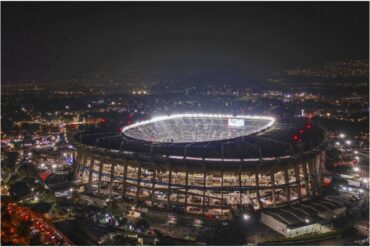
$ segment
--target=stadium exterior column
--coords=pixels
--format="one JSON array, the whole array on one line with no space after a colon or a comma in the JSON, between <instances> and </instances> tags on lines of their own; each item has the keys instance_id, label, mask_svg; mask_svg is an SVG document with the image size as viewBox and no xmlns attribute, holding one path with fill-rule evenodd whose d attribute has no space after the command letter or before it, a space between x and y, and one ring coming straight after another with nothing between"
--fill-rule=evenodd
<instances>
[{"instance_id":1,"label":"stadium exterior column","mask_svg":"<svg viewBox=\"0 0 370 247\"><path fill-rule=\"evenodd\" d=\"M275 187L275 176L274 178L275 173L273 172L271 176L272 192L272 200L274 207L276 206L276 202Z\"/></svg>"},{"instance_id":2,"label":"stadium exterior column","mask_svg":"<svg viewBox=\"0 0 370 247\"><path fill-rule=\"evenodd\" d=\"M170 164L169 169L168 184L168 189L167 193L168 199L167 205L169 209L170 208L170 204L171 188L172 173L172 169Z\"/></svg>"},{"instance_id":3,"label":"stadium exterior column","mask_svg":"<svg viewBox=\"0 0 370 247\"><path fill-rule=\"evenodd\" d=\"M301 201L301 189L300 178L299 169L299 165L295 165L294 170L295 168L295 172L297 187L297 192L299 201Z\"/></svg>"},{"instance_id":4,"label":"stadium exterior column","mask_svg":"<svg viewBox=\"0 0 370 247\"><path fill-rule=\"evenodd\" d=\"M285 167L284 170L284 175L285 183L287 194L287 201L290 202L290 189L289 180L288 171L288 167Z\"/></svg>"},{"instance_id":5,"label":"stadium exterior column","mask_svg":"<svg viewBox=\"0 0 370 247\"><path fill-rule=\"evenodd\" d=\"M75 171L74 175L75 179L78 179L79 178L80 170L81 158L82 155L83 157L83 154L80 150L79 152L78 150L77 155L73 154L73 162L75 166Z\"/></svg>"},{"instance_id":6,"label":"stadium exterior column","mask_svg":"<svg viewBox=\"0 0 370 247\"><path fill-rule=\"evenodd\" d=\"M152 203L151 207L152 206L154 205L155 195L155 188L156 172L156 166L154 162L152 163L153 165L153 173L152 177L153 175L152 183L151 198L151 205Z\"/></svg>"},{"instance_id":7,"label":"stadium exterior column","mask_svg":"<svg viewBox=\"0 0 370 247\"><path fill-rule=\"evenodd\" d=\"M83 158L84 154L82 150L78 150L77 153L78 154L74 157L76 157L75 161L77 162L81 162L82 160L82 156Z\"/></svg>"},{"instance_id":8,"label":"stadium exterior column","mask_svg":"<svg viewBox=\"0 0 370 247\"><path fill-rule=\"evenodd\" d=\"M186 161L185 160L186 164L186 170L185 185L185 212L187 207L188 193L188 166Z\"/></svg>"},{"instance_id":9,"label":"stadium exterior column","mask_svg":"<svg viewBox=\"0 0 370 247\"><path fill-rule=\"evenodd\" d=\"M178 206L179 202L179 190L177 190L176 197L176 206Z\"/></svg>"},{"instance_id":10,"label":"stadium exterior column","mask_svg":"<svg viewBox=\"0 0 370 247\"><path fill-rule=\"evenodd\" d=\"M101 181L102 175L103 165L103 161L101 160L99 165L99 169L98 182L98 197L102 196L101 195Z\"/></svg>"},{"instance_id":11,"label":"stadium exterior column","mask_svg":"<svg viewBox=\"0 0 370 247\"><path fill-rule=\"evenodd\" d=\"M224 192L223 194L224 186L224 174L223 167L224 169L223 158L222 160L221 175L221 213L223 217L224 200Z\"/></svg>"},{"instance_id":12,"label":"stadium exterior column","mask_svg":"<svg viewBox=\"0 0 370 247\"><path fill-rule=\"evenodd\" d=\"M259 184L259 174L258 169L255 173L256 186L257 192L256 190L257 197L257 201L260 209L264 208L263 207L262 203L260 199Z\"/></svg>"},{"instance_id":13,"label":"stadium exterior column","mask_svg":"<svg viewBox=\"0 0 370 247\"><path fill-rule=\"evenodd\" d=\"M306 197L309 198L310 196L310 190L309 181L307 167L307 163L303 163L302 165L303 171L305 182Z\"/></svg>"},{"instance_id":14,"label":"stadium exterior column","mask_svg":"<svg viewBox=\"0 0 370 247\"><path fill-rule=\"evenodd\" d=\"M203 205L202 210L203 215L205 211L205 199L206 183L206 170L204 158L203 159L203 192L202 205L203 203L202 207Z\"/></svg>"},{"instance_id":15,"label":"stadium exterior column","mask_svg":"<svg viewBox=\"0 0 370 247\"><path fill-rule=\"evenodd\" d=\"M138 203L140 191L140 187L141 173L141 166L139 166L138 171L138 177L136 189L136 200Z\"/></svg>"},{"instance_id":16,"label":"stadium exterior column","mask_svg":"<svg viewBox=\"0 0 370 247\"><path fill-rule=\"evenodd\" d=\"M84 153L82 161L82 165L83 167L86 166L88 155L85 153Z\"/></svg>"},{"instance_id":17,"label":"stadium exterior column","mask_svg":"<svg viewBox=\"0 0 370 247\"><path fill-rule=\"evenodd\" d=\"M242 167L240 163L239 170L238 178L239 182L238 180L239 184L239 204L242 205L242 183L241 179Z\"/></svg>"},{"instance_id":18,"label":"stadium exterior column","mask_svg":"<svg viewBox=\"0 0 370 247\"><path fill-rule=\"evenodd\" d=\"M221 143L221 152L222 156L221 171L221 214L223 217L224 200L224 194L223 196L224 192L224 147L222 141Z\"/></svg>"},{"instance_id":19,"label":"stadium exterior column","mask_svg":"<svg viewBox=\"0 0 370 247\"><path fill-rule=\"evenodd\" d=\"M109 193L109 200L111 200L112 191L114 178L115 167L115 163L111 163L111 167L110 178Z\"/></svg>"},{"instance_id":20,"label":"stadium exterior column","mask_svg":"<svg viewBox=\"0 0 370 247\"><path fill-rule=\"evenodd\" d=\"M128 165L126 161L124 164L124 171L122 183L123 183L122 192L122 199L124 199L126 195L127 185L126 181L127 175Z\"/></svg>"},{"instance_id":21,"label":"stadium exterior column","mask_svg":"<svg viewBox=\"0 0 370 247\"><path fill-rule=\"evenodd\" d=\"M317 193L317 175L316 177L317 173L315 171L315 166L316 164L314 163L316 159L315 157L314 159L312 159L308 162L309 166L309 175L311 178L311 182L312 190L314 197Z\"/></svg>"},{"instance_id":22,"label":"stadium exterior column","mask_svg":"<svg viewBox=\"0 0 370 247\"><path fill-rule=\"evenodd\" d=\"M93 166L94 166L95 158L94 156L91 156L89 170L89 177L88 182L91 186L92 180Z\"/></svg>"}]
</instances>

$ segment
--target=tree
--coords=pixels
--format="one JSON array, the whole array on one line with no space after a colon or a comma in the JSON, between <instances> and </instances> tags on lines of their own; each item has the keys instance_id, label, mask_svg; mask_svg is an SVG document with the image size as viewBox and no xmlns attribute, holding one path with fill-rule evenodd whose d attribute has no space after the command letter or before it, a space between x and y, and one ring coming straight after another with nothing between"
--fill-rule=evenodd
<instances>
[{"instance_id":1,"label":"tree","mask_svg":"<svg viewBox=\"0 0 370 247\"><path fill-rule=\"evenodd\" d=\"M13 199L14 200L16 201L30 194L30 189L26 182L18 181L20 182L15 182L14 184L10 186L9 191L10 194Z\"/></svg>"},{"instance_id":2,"label":"tree","mask_svg":"<svg viewBox=\"0 0 370 247\"><path fill-rule=\"evenodd\" d=\"M37 169L31 164L33 163L23 163L17 170L18 175L22 178L29 178L38 179L39 177L39 175Z\"/></svg>"},{"instance_id":3,"label":"tree","mask_svg":"<svg viewBox=\"0 0 370 247\"><path fill-rule=\"evenodd\" d=\"M42 214L48 213L51 208L51 204L46 202L40 202L31 206L31 209Z\"/></svg>"},{"instance_id":4,"label":"tree","mask_svg":"<svg viewBox=\"0 0 370 247\"><path fill-rule=\"evenodd\" d=\"M30 228L32 224L30 221L21 221L19 225L17 226L16 231L19 236L28 236L28 235L30 232Z\"/></svg>"},{"instance_id":5,"label":"tree","mask_svg":"<svg viewBox=\"0 0 370 247\"><path fill-rule=\"evenodd\" d=\"M42 245L41 238L40 240L41 236L40 233L36 233L38 234L33 235L31 239L30 240L30 245L33 246L38 246Z\"/></svg>"}]
</instances>

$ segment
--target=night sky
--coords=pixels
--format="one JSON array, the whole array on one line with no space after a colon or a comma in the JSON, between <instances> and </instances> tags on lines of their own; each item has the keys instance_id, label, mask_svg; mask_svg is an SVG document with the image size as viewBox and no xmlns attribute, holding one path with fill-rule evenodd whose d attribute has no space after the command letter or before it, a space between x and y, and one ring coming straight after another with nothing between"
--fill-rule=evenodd
<instances>
[{"instance_id":1,"label":"night sky","mask_svg":"<svg viewBox=\"0 0 370 247\"><path fill-rule=\"evenodd\" d=\"M328 61L348 59L368 59L369 49L369 2L363 2L311 2L301 3L285 2L281 3L255 2L184 2L180 3L158 2L89 2L64 2L44 3L2 2L2 82L14 82L24 80L41 80L45 81L71 77L79 77L86 73L97 71L114 75L127 71L137 70L155 74L181 73L185 71L209 73L241 73L254 78L262 78L273 72L282 71L293 66L319 65Z\"/></svg>"}]
</instances>

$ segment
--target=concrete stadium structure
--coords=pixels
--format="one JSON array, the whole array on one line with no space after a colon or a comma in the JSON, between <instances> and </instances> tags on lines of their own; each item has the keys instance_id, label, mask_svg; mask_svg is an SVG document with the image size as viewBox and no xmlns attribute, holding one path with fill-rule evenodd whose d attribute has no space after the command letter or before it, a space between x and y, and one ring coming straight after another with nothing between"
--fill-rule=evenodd
<instances>
[{"instance_id":1,"label":"concrete stadium structure","mask_svg":"<svg viewBox=\"0 0 370 247\"><path fill-rule=\"evenodd\" d=\"M173 209L187 213L227 217L233 207L252 206L255 210L287 204L298 201L307 200L317 196L321 178L321 173L325 168L325 154L322 148L325 132L305 119L277 120L267 117L195 114L184 114L167 117L162 117L128 126L120 133L102 128L93 128L71 133L70 141L76 149L75 168L75 178L82 184L88 184L95 189L96 196L109 199L123 198L134 203L140 202L150 207ZM200 129L204 134L199 138L200 132L195 135L191 134L193 129ZM167 129L171 134L165 134ZM188 125L180 128L181 124Z\"/></svg>"}]
</instances>

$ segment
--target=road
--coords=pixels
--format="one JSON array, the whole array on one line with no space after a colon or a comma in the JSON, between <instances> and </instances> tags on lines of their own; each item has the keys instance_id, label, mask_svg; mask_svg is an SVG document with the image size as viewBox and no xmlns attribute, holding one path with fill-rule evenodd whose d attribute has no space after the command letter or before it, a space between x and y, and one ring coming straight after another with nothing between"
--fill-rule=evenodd
<instances>
[{"instance_id":1,"label":"road","mask_svg":"<svg viewBox=\"0 0 370 247\"><path fill-rule=\"evenodd\" d=\"M43 240L42 240L44 244L48 244L55 245L59 243L57 242L62 242L63 245L74 245L74 243L60 231L49 221L40 214L29 209L30 208L20 206L14 203L8 203L8 210L9 214L22 220L27 221L31 221L33 226L39 230L42 236Z\"/></svg>"}]
</instances>

